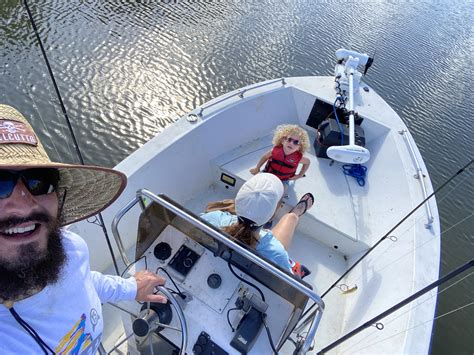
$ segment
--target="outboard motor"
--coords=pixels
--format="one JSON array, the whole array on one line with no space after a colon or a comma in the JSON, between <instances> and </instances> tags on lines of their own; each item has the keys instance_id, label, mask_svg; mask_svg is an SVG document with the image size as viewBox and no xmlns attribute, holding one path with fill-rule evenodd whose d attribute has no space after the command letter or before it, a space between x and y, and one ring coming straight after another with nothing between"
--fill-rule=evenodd
<instances>
[{"instance_id":1,"label":"outboard motor","mask_svg":"<svg viewBox=\"0 0 474 355\"><path fill-rule=\"evenodd\" d=\"M364 147L355 144L355 129L354 118L355 114L354 109L354 95L358 92L360 81L362 74L356 69L360 65L366 65L365 73L373 61L368 55L344 49L340 49L335 52L338 60L335 70L336 79L339 83L339 88L344 97L348 91L349 97L349 145L332 146L327 149L327 156L334 160L345 163L361 164L367 162L370 158L370 152Z\"/></svg>"}]
</instances>

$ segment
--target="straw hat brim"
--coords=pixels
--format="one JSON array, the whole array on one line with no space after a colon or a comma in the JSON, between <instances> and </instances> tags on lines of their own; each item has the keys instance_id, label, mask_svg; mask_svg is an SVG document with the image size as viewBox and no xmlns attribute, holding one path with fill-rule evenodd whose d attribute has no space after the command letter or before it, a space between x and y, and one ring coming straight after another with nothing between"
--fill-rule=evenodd
<instances>
[{"instance_id":1,"label":"straw hat brim","mask_svg":"<svg viewBox=\"0 0 474 355\"><path fill-rule=\"evenodd\" d=\"M115 201L125 188L127 181L125 174L115 170L94 166L78 165L74 165L50 162L45 164L29 164L21 165L21 169L36 168L54 168L59 170L60 178L57 191L58 195L58 203L61 204L65 193L66 195L62 212L61 224L62 226L83 220L97 214L102 211ZM0 165L0 169L16 169L20 167L19 165Z\"/></svg>"}]
</instances>

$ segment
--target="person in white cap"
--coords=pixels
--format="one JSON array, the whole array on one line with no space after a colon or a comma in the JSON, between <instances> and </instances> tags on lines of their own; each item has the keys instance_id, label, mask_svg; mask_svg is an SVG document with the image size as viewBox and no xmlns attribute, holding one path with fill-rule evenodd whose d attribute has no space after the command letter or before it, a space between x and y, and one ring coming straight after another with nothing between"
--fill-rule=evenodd
<instances>
[{"instance_id":1,"label":"person in white cap","mask_svg":"<svg viewBox=\"0 0 474 355\"><path fill-rule=\"evenodd\" d=\"M313 205L314 199L311 193L305 194L291 211L285 214L271 230L262 228L273 216L279 206L284 190L281 180L273 174L267 173L259 173L247 181L238 192L235 201L235 209L236 215L222 211L214 211L203 214L201 218L218 227L246 245L256 249L257 253L269 259L290 272L295 271L289 258L287 250L291 244L300 216ZM300 273L299 276L305 277Z\"/></svg>"},{"instance_id":2,"label":"person in white cap","mask_svg":"<svg viewBox=\"0 0 474 355\"><path fill-rule=\"evenodd\" d=\"M167 302L164 296L154 294L155 287L164 284L164 279L148 271L141 271L128 279L115 276L108 276L90 270L87 243L77 235L61 227L96 214L111 204L125 188L127 178L121 172L99 167L63 164L51 162L31 126L22 114L10 106L0 104L0 354L10 354L97 353L100 344L103 326L102 309L101 303L136 299L142 301Z\"/></svg>"}]
</instances>

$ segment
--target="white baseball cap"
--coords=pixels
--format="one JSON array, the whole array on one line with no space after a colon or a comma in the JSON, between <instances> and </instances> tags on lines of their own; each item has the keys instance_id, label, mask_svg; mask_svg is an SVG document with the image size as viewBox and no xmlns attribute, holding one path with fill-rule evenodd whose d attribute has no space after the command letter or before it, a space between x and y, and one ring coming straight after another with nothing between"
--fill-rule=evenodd
<instances>
[{"instance_id":1,"label":"white baseball cap","mask_svg":"<svg viewBox=\"0 0 474 355\"><path fill-rule=\"evenodd\" d=\"M269 173L259 173L247 181L240 189L237 194L235 201L236 214L253 222L258 226L262 226L271 219L284 192L284 188L280 179L274 175Z\"/></svg>"}]
</instances>

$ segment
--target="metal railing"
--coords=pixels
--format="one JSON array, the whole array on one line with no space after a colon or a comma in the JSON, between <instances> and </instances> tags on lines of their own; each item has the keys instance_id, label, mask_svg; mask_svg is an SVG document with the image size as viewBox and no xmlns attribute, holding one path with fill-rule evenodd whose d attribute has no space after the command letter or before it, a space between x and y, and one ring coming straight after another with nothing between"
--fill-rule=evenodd
<instances>
[{"instance_id":1,"label":"metal railing","mask_svg":"<svg viewBox=\"0 0 474 355\"><path fill-rule=\"evenodd\" d=\"M415 178L417 178L420 182L423 194L423 198L426 199L428 195L426 189L424 179L424 175L416 155L413 146L411 137L406 129L402 129L399 133L404 136L406 141L416 169L416 173ZM425 206L428 219L427 223L424 225L427 229L431 228L434 220L429 202L430 201L426 201Z\"/></svg>"},{"instance_id":2,"label":"metal railing","mask_svg":"<svg viewBox=\"0 0 474 355\"><path fill-rule=\"evenodd\" d=\"M145 189L141 189L136 192L136 196L116 214L112 223L112 231L121 256L126 266L131 265L126 253L118 229L118 225L123 216L133 207L139 202L142 210L146 207L143 203L143 196L157 203L206 233L214 239L236 251L255 264L265 269L281 280L290 285L311 299L318 307L303 344L298 353L303 354L310 350L311 344L315 336L325 305L321 298L314 292L290 276L246 249L231 240L221 233L208 226L200 220L189 214L161 197L156 195Z\"/></svg>"},{"instance_id":3,"label":"metal railing","mask_svg":"<svg viewBox=\"0 0 474 355\"><path fill-rule=\"evenodd\" d=\"M243 98L245 93L252 90L279 82L281 82L283 87L286 83L285 78L280 78L282 79L277 79L270 81L269 81L253 86L243 89L237 91L232 94L231 94L211 103L200 107L197 116L202 117L203 111L226 100L236 96L238 95L241 98Z\"/></svg>"}]
</instances>

